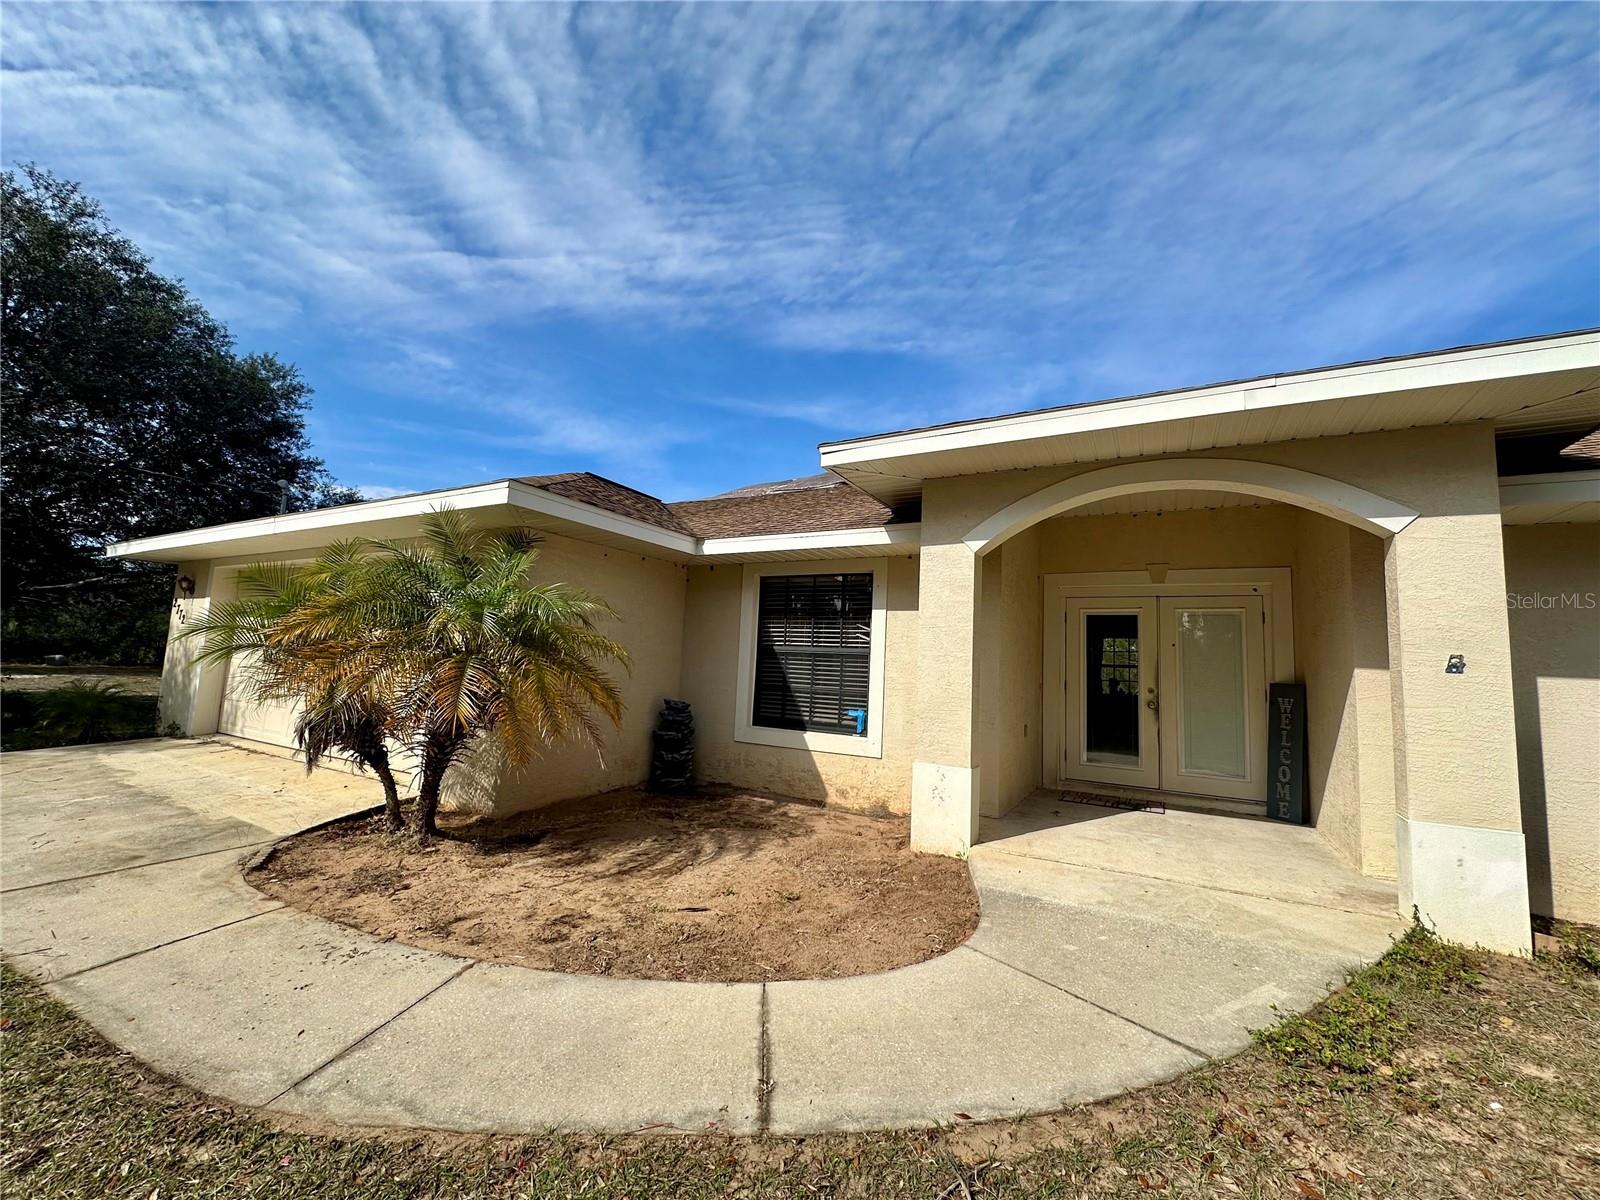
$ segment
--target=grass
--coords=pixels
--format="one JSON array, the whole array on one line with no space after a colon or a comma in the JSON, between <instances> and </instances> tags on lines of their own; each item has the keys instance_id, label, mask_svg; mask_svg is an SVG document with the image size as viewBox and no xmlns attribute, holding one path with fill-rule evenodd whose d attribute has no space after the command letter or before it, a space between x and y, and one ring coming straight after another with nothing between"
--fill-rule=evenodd
<instances>
[{"instance_id":1,"label":"grass","mask_svg":"<svg viewBox=\"0 0 1600 1200\"><path fill-rule=\"evenodd\" d=\"M117 741L157 736L158 698L154 695L129 694L113 683L89 683L73 681L48 690L27 690L9 687L0 691L0 749L9 751L39 749L89 742Z\"/></svg>"},{"instance_id":2,"label":"grass","mask_svg":"<svg viewBox=\"0 0 1600 1200\"><path fill-rule=\"evenodd\" d=\"M363 1133L290 1125L209 1101L158 1077L112 1047L41 990L8 970L3 981L1 1195L19 1197L233 1198L590 1197L614 1198L785 1197L1199 1197L1574 1197L1595 1195L1600 1175L1600 980L1564 961L1524 961L1459 950L1416 930L1311 1014L1289 1017L1237 1057L1141 1092L1047 1116L919 1133L741 1140L707 1136L478 1138L399 1132Z\"/></svg>"}]
</instances>

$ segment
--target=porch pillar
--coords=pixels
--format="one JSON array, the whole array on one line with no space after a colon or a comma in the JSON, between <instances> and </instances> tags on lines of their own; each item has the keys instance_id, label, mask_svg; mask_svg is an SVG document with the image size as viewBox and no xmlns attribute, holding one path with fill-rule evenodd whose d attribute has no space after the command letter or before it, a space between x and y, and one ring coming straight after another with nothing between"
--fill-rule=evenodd
<instances>
[{"instance_id":1,"label":"porch pillar","mask_svg":"<svg viewBox=\"0 0 1600 1200\"><path fill-rule=\"evenodd\" d=\"M965 544L924 545L919 572L918 665L915 756L912 769L911 843L914 850L963 856L977 838L980 793L978 743L979 634L981 561Z\"/></svg>"},{"instance_id":2,"label":"porch pillar","mask_svg":"<svg viewBox=\"0 0 1600 1200\"><path fill-rule=\"evenodd\" d=\"M1443 938L1504 952L1529 954L1531 939L1525 848L1521 824L1501 523L1491 455L1469 483L1458 476L1448 515L1422 515L1390 540L1385 555L1399 884L1402 911L1416 910Z\"/></svg>"}]
</instances>

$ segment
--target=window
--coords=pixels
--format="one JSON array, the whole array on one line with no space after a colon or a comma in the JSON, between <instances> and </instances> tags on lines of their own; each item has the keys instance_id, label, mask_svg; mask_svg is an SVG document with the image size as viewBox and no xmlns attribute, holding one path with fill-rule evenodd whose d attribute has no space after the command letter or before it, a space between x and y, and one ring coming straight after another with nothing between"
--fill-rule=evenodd
<instances>
[{"instance_id":1,"label":"window","mask_svg":"<svg viewBox=\"0 0 1600 1200\"><path fill-rule=\"evenodd\" d=\"M737 700L734 708L735 741L868 757L881 757L883 715L880 711L884 673L887 561L882 559L848 559L747 565L744 569Z\"/></svg>"},{"instance_id":2,"label":"window","mask_svg":"<svg viewBox=\"0 0 1600 1200\"><path fill-rule=\"evenodd\" d=\"M867 572L842 574L775 575L759 579L755 675L751 722L753 726L865 736L869 708L873 575Z\"/></svg>"}]
</instances>

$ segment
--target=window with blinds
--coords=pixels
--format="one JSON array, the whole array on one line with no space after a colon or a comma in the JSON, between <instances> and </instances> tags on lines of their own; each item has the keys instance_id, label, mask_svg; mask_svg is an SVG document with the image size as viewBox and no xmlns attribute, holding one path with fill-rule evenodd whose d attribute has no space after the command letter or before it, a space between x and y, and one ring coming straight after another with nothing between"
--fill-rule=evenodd
<instances>
[{"instance_id":1,"label":"window with blinds","mask_svg":"<svg viewBox=\"0 0 1600 1200\"><path fill-rule=\"evenodd\" d=\"M869 573L765 576L760 580L752 724L771 728L864 735L865 720L858 722L851 710L868 710L873 574Z\"/></svg>"}]
</instances>

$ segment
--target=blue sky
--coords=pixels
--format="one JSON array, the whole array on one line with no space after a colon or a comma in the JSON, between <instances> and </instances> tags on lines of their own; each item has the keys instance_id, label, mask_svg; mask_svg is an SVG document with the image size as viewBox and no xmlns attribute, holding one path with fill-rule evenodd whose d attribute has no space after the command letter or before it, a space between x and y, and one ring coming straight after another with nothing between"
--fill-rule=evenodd
<instances>
[{"instance_id":1,"label":"blue sky","mask_svg":"<svg viewBox=\"0 0 1600 1200\"><path fill-rule=\"evenodd\" d=\"M1600 323L1600 8L1593 5L885 6L154 6L6 5L3 9L3 153L81 181L166 272L181 276L248 350L272 350L297 363L317 391L309 432L338 479L377 495L560 469L592 469L673 499L816 470L817 441L951 419Z\"/></svg>"}]
</instances>

